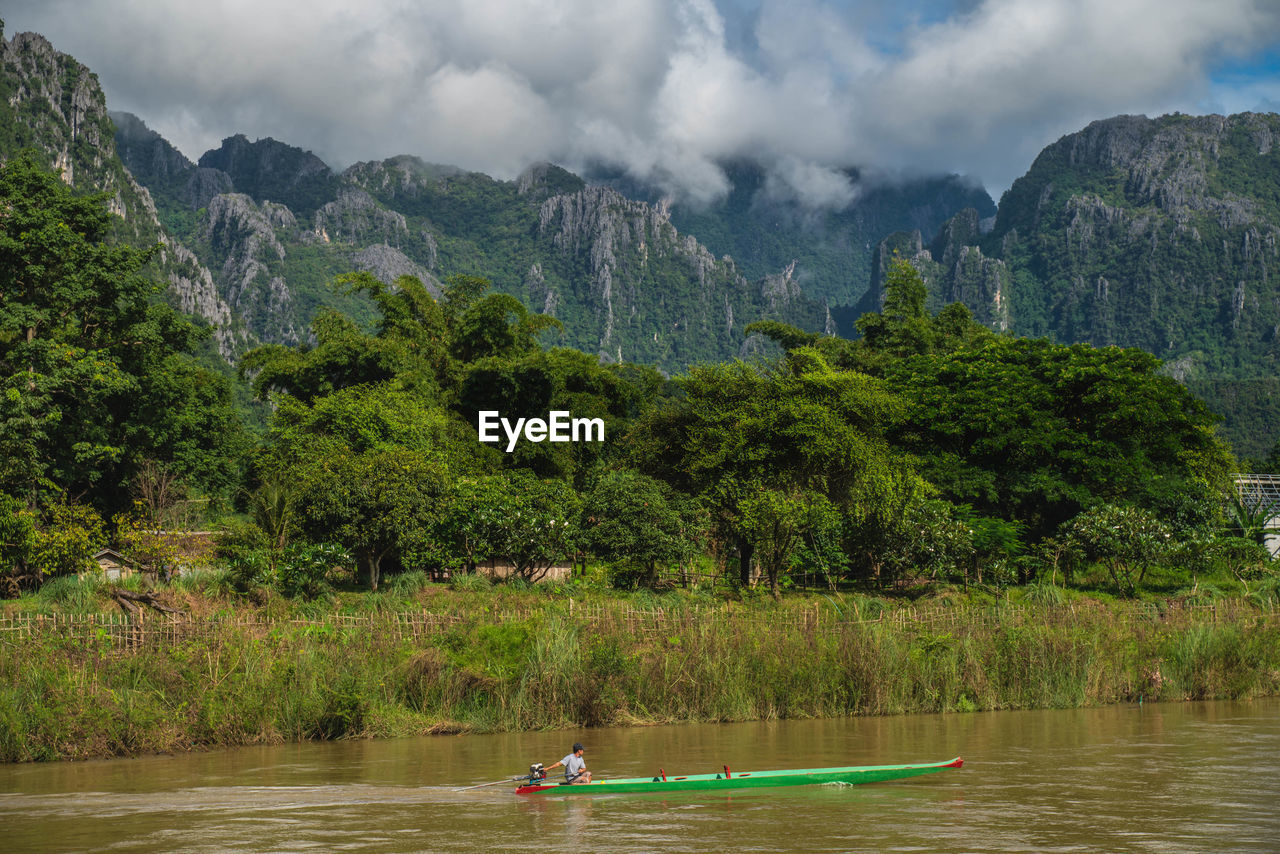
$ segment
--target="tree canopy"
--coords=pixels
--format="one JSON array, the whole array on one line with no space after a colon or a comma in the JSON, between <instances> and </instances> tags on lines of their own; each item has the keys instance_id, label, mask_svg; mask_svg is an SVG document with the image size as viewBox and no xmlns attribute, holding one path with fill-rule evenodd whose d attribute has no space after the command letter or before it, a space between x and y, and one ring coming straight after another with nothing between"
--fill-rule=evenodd
<instances>
[{"instance_id":1,"label":"tree canopy","mask_svg":"<svg viewBox=\"0 0 1280 854\"><path fill-rule=\"evenodd\" d=\"M111 219L105 195L79 196L27 152L0 165L0 489L35 505L61 494L92 503L106 514L130 505L129 486L145 459L170 464L195 492L225 495L237 481L239 461L247 443L225 379L199 366L189 354L203 333L159 298L163 285L154 278L149 264L155 251L109 243Z\"/></svg>"}]
</instances>

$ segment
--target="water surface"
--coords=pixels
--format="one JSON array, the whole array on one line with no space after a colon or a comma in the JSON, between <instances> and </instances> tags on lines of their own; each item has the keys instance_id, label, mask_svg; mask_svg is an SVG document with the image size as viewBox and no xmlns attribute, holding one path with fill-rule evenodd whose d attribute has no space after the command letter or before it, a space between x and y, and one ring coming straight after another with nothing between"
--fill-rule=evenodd
<instances>
[{"instance_id":1,"label":"water surface","mask_svg":"<svg viewBox=\"0 0 1280 854\"><path fill-rule=\"evenodd\" d=\"M227 852L250 851L519 851L573 848L590 851L933 851L1280 852L1280 699L1244 703L1151 704L1086 710L1009 712L663 727L295 745L114 761L0 766L0 848L16 851ZM891 783L656 795L516 797L507 785L460 791L463 786L515 776L535 761L551 764L577 740L585 742L588 765L598 777L711 772L727 764L734 770L902 763L965 757L965 768Z\"/></svg>"}]
</instances>

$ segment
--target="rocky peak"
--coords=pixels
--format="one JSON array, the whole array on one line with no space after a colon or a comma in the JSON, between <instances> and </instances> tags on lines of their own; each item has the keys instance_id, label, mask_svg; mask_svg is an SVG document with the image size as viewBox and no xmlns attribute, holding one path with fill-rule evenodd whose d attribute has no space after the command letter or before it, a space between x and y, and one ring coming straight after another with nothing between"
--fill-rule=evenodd
<instances>
[{"instance_id":1,"label":"rocky peak","mask_svg":"<svg viewBox=\"0 0 1280 854\"><path fill-rule=\"evenodd\" d=\"M519 195L538 194L553 195L574 193L584 188L586 184L582 179L562 168L546 162L530 165L517 179L517 191Z\"/></svg>"},{"instance_id":2,"label":"rocky peak","mask_svg":"<svg viewBox=\"0 0 1280 854\"><path fill-rule=\"evenodd\" d=\"M955 263L964 247L977 244L980 238L980 218L976 209L966 208L945 222L930 246L930 251L933 258L945 266L950 266Z\"/></svg>"},{"instance_id":3,"label":"rocky peak","mask_svg":"<svg viewBox=\"0 0 1280 854\"><path fill-rule=\"evenodd\" d=\"M59 170L65 182L73 186L111 189L95 185L94 178L114 153L104 97L95 74L71 57L55 50L47 39L36 33L18 33L9 41L4 41L0 31L0 64L7 90L7 106L18 113L20 144L33 144L50 153L54 167Z\"/></svg>"},{"instance_id":4,"label":"rocky peak","mask_svg":"<svg viewBox=\"0 0 1280 854\"><path fill-rule=\"evenodd\" d=\"M433 296L439 298L443 292L439 282L430 272L416 263L400 250L385 244L374 244L365 247L352 256L352 264L358 270L371 273L381 281L389 285L393 284L399 277L407 275L419 279Z\"/></svg>"},{"instance_id":5,"label":"rocky peak","mask_svg":"<svg viewBox=\"0 0 1280 854\"><path fill-rule=\"evenodd\" d=\"M234 192L233 182L228 174L218 169L197 166L158 133L151 129L138 117L126 112L112 112L117 150L129 171L150 190L161 211L169 207L193 211L206 207L214 196Z\"/></svg>"},{"instance_id":6,"label":"rocky peak","mask_svg":"<svg viewBox=\"0 0 1280 854\"><path fill-rule=\"evenodd\" d=\"M354 186L346 186L340 189L336 199L324 205L315 213L313 231L324 242L338 241L356 244L366 244L376 242L395 244L407 238L409 231L405 215L382 207L365 189Z\"/></svg>"},{"instance_id":7,"label":"rocky peak","mask_svg":"<svg viewBox=\"0 0 1280 854\"><path fill-rule=\"evenodd\" d=\"M212 255L224 259L215 277L219 290L238 313L257 320L257 331L267 341L297 343L305 333L290 319L289 305L293 298L285 280L278 272L279 264L286 258L286 251L276 234L277 229L296 230L297 222L291 211L282 204L271 202L256 204L247 194L234 193L213 196L197 232L197 244Z\"/></svg>"},{"instance_id":8,"label":"rocky peak","mask_svg":"<svg viewBox=\"0 0 1280 854\"><path fill-rule=\"evenodd\" d=\"M206 152L198 161L198 166L219 170L229 175L236 191L250 196L257 201L273 201L285 204L299 214L309 217L321 205L333 197L338 178L321 159L309 151L277 141L269 137L250 142L242 133L223 139L220 148Z\"/></svg>"},{"instance_id":9,"label":"rocky peak","mask_svg":"<svg viewBox=\"0 0 1280 854\"><path fill-rule=\"evenodd\" d=\"M1245 113L1230 116L1169 114L1153 120L1143 116L1120 116L1094 122L1079 132L1063 137L1040 154L1027 174L1013 184L1002 203L997 229L1002 235L1016 221L1038 223L1031 209L1033 198L1037 215L1047 206L1065 203L1054 182L1063 171L1087 177L1093 186L1107 186L1113 204L1122 198L1129 205L1150 205L1169 215L1185 219L1191 212L1208 211L1230 225L1245 225L1258 221L1262 213L1251 196L1251 185L1240 186L1235 177L1259 169L1275 169L1275 142L1280 136L1280 115Z\"/></svg>"},{"instance_id":10,"label":"rocky peak","mask_svg":"<svg viewBox=\"0 0 1280 854\"><path fill-rule=\"evenodd\" d=\"M117 239L142 247L160 243L159 271L181 309L200 316L215 326L214 335L221 353L228 358L247 344L243 330L213 286L211 274L190 251L171 237L161 225L151 196L129 171L118 155L115 127L96 76L75 59L57 51L42 35L21 32L6 42L0 29L0 113L0 125L11 128L11 141L18 146L30 146L45 153L67 183L81 189L108 192L108 207L122 218L116 229ZM171 147L155 150L153 134L136 117L120 114L125 139L144 148L151 144L149 163L166 174L179 171L190 163Z\"/></svg>"},{"instance_id":11,"label":"rocky peak","mask_svg":"<svg viewBox=\"0 0 1280 854\"><path fill-rule=\"evenodd\" d=\"M109 114L115 126L115 140L118 153L135 177L145 184L149 184L153 181L169 181L175 178L184 178L197 167L190 160L158 133L151 129L138 117L130 113L113 111Z\"/></svg>"},{"instance_id":12,"label":"rocky peak","mask_svg":"<svg viewBox=\"0 0 1280 854\"><path fill-rule=\"evenodd\" d=\"M376 195L394 198L400 195L416 196L423 187L436 185L445 180L467 174L462 170L454 167L428 163L413 155L398 155L382 161L364 161L353 164L342 173L341 178L344 182L361 187Z\"/></svg>"},{"instance_id":13,"label":"rocky peak","mask_svg":"<svg viewBox=\"0 0 1280 854\"><path fill-rule=\"evenodd\" d=\"M779 273L767 275L764 279L761 286L761 295L768 307L772 310L778 310L784 307L801 296L801 290L795 275L797 261L793 260Z\"/></svg>"},{"instance_id":14,"label":"rocky peak","mask_svg":"<svg viewBox=\"0 0 1280 854\"><path fill-rule=\"evenodd\" d=\"M255 257L265 250L271 250L279 259L284 259L285 251L275 235L275 228L296 226L296 220L285 206L268 202L259 207L249 196L239 193L216 195L209 203L207 214L201 226L200 237L215 246L225 250L239 246L242 253Z\"/></svg>"}]
</instances>

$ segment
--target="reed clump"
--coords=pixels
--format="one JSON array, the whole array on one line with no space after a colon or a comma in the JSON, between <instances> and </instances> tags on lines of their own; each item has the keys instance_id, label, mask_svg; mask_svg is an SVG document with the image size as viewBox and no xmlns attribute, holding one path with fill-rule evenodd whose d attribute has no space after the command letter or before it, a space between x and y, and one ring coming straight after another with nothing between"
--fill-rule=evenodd
<instances>
[{"instance_id":1,"label":"reed clump","mask_svg":"<svg viewBox=\"0 0 1280 854\"><path fill-rule=\"evenodd\" d=\"M1140 620L1117 605L1030 604L1010 613L964 608L943 622L892 618L892 610L855 603L824 611L810 605L727 603L637 610L619 607L567 607L564 601L546 598L518 613L501 614L474 609L408 633L394 613L375 610L345 623L305 619L207 622L186 636L176 632L154 642L127 643L109 634L52 632L0 638L0 761L76 759L258 743L475 731L503 731L684 721L716 721L1085 706L1120 702L1253 697L1280 693L1280 624L1274 612L1241 610L1207 618L1154 613Z\"/></svg>"}]
</instances>

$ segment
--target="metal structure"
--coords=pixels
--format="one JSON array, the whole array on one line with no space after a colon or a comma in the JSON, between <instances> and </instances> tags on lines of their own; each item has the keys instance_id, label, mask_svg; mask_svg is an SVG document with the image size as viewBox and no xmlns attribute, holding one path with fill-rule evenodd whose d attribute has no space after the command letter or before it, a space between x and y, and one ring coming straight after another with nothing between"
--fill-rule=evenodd
<instances>
[{"instance_id":1,"label":"metal structure","mask_svg":"<svg viewBox=\"0 0 1280 854\"><path fill-rule=\"evenodd\" d=\"M1280 474L1248 474L1236 476L1235 483L1238 495L1243 503L1254 510L1270 511L1270 528L1280 528ZM1280 533L1268 533L1263 541L1273 557L1280 555Z\"/></svg>"}]
</instances>

